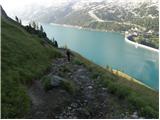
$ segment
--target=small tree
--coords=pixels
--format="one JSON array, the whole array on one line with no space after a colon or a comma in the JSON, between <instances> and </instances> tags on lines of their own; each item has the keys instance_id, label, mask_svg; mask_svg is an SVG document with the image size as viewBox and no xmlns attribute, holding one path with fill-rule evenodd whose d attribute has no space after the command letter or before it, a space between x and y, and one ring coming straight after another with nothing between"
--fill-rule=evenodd
<instances>
[{"instance_id":1,"label":"small tree","mask_svg":"<svg viewBox=\"0 0 160 120\"><path fill-rule=\"evenodd\" d=\"M43 32L43 28L41 24L40 29L40 31ZM53 37L53 39L54 39L54 38Z\"/></svg>"},{"instance_id":2,"label":"small tree","mask_svg":"<svg viewBox=\"0 0 160 120\"><path fill-rule=\"evenodd\" d=\"M39 24L37 22L36 26L36 30L39 30Z\"/></svg>"},{"instance_id":3,"label":"small tree","mask_svg":"<svg viewBox=\"0 0 160 120\"><path fill-rule=\"evenodd\" d=\"M54 44L56 48L58 48L58 44L56 40L54 43Z\"/></svg>"},{"instance_id":4,"label":"small tree","mask_svg":"<svg viewBox=\"0 0 160 120\"><path fill-rule=\"evenodd\" d=\"M19 20L17 16L15 16L16 23L17 22L19 22Z\"/></svg>"},{"instance_id":5,"label":"small tree","mask_svg":"<svg viewBox=\"0 0 160 120\"><path fill-rule=\"evenodd\" d=\"M55 40L53 36L52 40L53 44Z\"/></svg>"},{"instance_id":6,"label":"small tree","mask_svg":"<svg viewBox=\"0 0 160 120\"><path fill-rule=\"evenodd\" d=\"M29 27L31 27L31 23L29 23Z\"/></svg>"},{"instance_id":7,"label":"small tree","mask_svg":"<svg viewBox=\"0 0 160 120\"><path fill-rule=\"evenodd\" d=\"M31 26L35 29L36 29L36 25L37 26L35 22L36 21L32 21Z\"/></svg>"},{"instance_id":8,"label":"small tree","mask_svg":"<svg viewBox=\"0 0 160 120\"><path fill-rule=\"evenodd\" d=\"M20 25L22 25L22 21L20 19L19 21Z\"/></svg>"}]
</instances>

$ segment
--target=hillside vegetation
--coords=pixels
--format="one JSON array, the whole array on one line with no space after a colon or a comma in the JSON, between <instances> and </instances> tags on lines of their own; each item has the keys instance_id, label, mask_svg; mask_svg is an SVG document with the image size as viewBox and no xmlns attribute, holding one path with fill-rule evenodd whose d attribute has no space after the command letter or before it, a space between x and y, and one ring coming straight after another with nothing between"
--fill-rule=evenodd
<instances>
[{"instance_id":1,"label":"hillside vegetation","mask_svg":"<svg viewBox=\"0 0 160 120\"><path fill-rule=\"evenodd\" d=\"M37 36L36 35L32 35L28 33L19 25L15 22L9 20L3 17L2 18L2 27L2 41L1 45L2 53L2 61L1 70L2 68L1 80L2 92L1 96L2 100L2 118L17 118L23 117L25 113L29 110L30 104L30 99L27 94L26 91L26 85L29 85L32 81L32 80L36 79L44 74L44 73L50 65L52 59L58 56L60 56L60 54L57 50L47 43L43 44L43 40Z\"/></svg>"}]
</instances>

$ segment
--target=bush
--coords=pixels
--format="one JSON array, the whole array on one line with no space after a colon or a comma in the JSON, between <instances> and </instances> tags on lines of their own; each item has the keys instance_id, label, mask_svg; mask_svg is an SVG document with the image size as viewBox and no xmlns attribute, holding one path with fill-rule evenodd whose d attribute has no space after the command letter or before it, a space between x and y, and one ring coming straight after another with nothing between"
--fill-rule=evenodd
<instances>
[{"instance_id":1,"label":"bush","mask_svg":"<svg viewBox=\"0 0 160 120\"><path fill-rule=\"evenodd\" d=\"M145 106L146 104L145 100L141 99L141 98L134 94L133 94L129 96L128 95L127 99L129 102L130 104L131 102L131 106L132 104L135 108L136 106L136 109L139 109Z\"/></svg>"},{"instance_id":2,"label":"bush","mask_svg":"<svg viewBox=\"0 0 160 120\"><path fill-rule=\"evenodd\" d=\"M65 89L65 90L71 94L75 94L76 90L75 84L70 80L65 80L61 81L61 87Z\"/></svg>"},{"instance_id":3,"label":"bush","mask_svg":"<svg viewBox=\"0 0 160 120\"><path fill-rule=\"evenodd\" d=\"M116 94L120 99L125 98L131 93L131 91L128 87L120 85L118 86L117 84L117 89Z\"/></svg>"},{"instance_id":4,"label":"bush","mask_svg":"<svg viewBox=\"0 0 160 120\"><path fill-rule=\"evenodd\" d=\"M146 106L140 110L142 111L140 112L142 116L144 116L149 119L150 117L150 119L153 118L151 119L156 118L160 117L159 116L159 113L149 106Z\"/></svg>"},{"instance_id":5,"label":"bush","mask_svg":"<svg viewBox=\"0 0 160 120\"><path fill-rule=\"evenodd\" d=\"M60 69L61 72L64 73L71 72L71 70L67 67L69 66L63 65Z\"/></svg>"},{"instance_id":6,"label":"bush","mask_svg":"<svg viewBox=\"0 0 160 120\"><path fill-rule=\"evenodd\" d=\"M109 85L110 83L111 85L111 81L109 80L103 80L102 83L103 87L108 87Z\"/></svg>"},{"instance_id":7,"label":"bush","mask_svg":"<svg viewBox=\"0 0 160 120\"><path fill-rule=\"evenodd\" d=\"M81 60L75 59L74 60L74 64L81 65L83 65L83 62L79 61Z\"/></svg>"},{"instance_id":8,"label":"bush","mask_svg":"<svg viewBox=\"0 0 160 120\"><path fill-rule=\"evenodd\" d=\"M108 89L110 93L115 94L117 90L117 85L114 83L110 82L110 84L108 84Z\"/></svg>"},{"instance_id":9,"label":"bush","mask_svg":"<svg viewBox=\"0 0 160 120\"><path fill-rule=\"evenodd\" d=\"M43 86L46 91L50 90L51 88L52 90L51 79L49 76L44 76L41 80Z\"/></svg>"}]
</instances>

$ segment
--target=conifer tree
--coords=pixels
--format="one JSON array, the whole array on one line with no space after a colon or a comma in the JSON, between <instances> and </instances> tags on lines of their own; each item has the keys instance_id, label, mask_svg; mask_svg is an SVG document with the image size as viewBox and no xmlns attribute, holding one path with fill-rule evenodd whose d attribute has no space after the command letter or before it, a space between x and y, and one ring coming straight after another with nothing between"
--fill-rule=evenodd
<instances>
[{"instance_id":1,"label":"conifer tree","mask_svg":"<svg viewBox=\"0 0 160 120\"><path fill-rule=\"evenodd\" d=\"M17 22L19 22L19 20L17 16L15 16L16 23Z\"/></svg>"},{"instance_id":2,"label":"conifer tree","mask_svg":"<svg viewBox=\"0 0 160 120\"><path fill-rule=\"evenodd\" d=\"M41 24L40 29L40 31L43 32L43 28Z\"/></svg>"}]
</instances>

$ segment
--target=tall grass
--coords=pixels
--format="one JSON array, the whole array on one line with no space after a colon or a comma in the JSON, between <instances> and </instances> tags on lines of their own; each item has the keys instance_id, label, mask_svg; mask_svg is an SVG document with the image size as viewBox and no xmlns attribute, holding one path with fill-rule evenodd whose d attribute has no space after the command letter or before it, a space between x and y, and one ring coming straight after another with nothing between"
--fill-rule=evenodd
<instances>
[{"instance_id":1,"label":"tall grass","mask_svg":"<svg viewBox=\"0 0 160 120\"><path fill-rule=\"evenodd\" d=\"M2 21L1 25L2 29L1 36L2 34L1 49L2 58L1 61L1 68L2 72L1 73L2 97L2 113L2 118L23 118L24 116L28 111L30 107L29 104L31 103L27 94L27 88L26 86L31 83L31 81L40 77L46 70L50 65L52 60L56 57L58 57L62 55L54 48L48 44L45 45L45 46L41 44L42 39L35 35L34 36L26 32L22 27L15 24L13 22L6 19L2 17Z\"/></svg>"}]
</instances>

